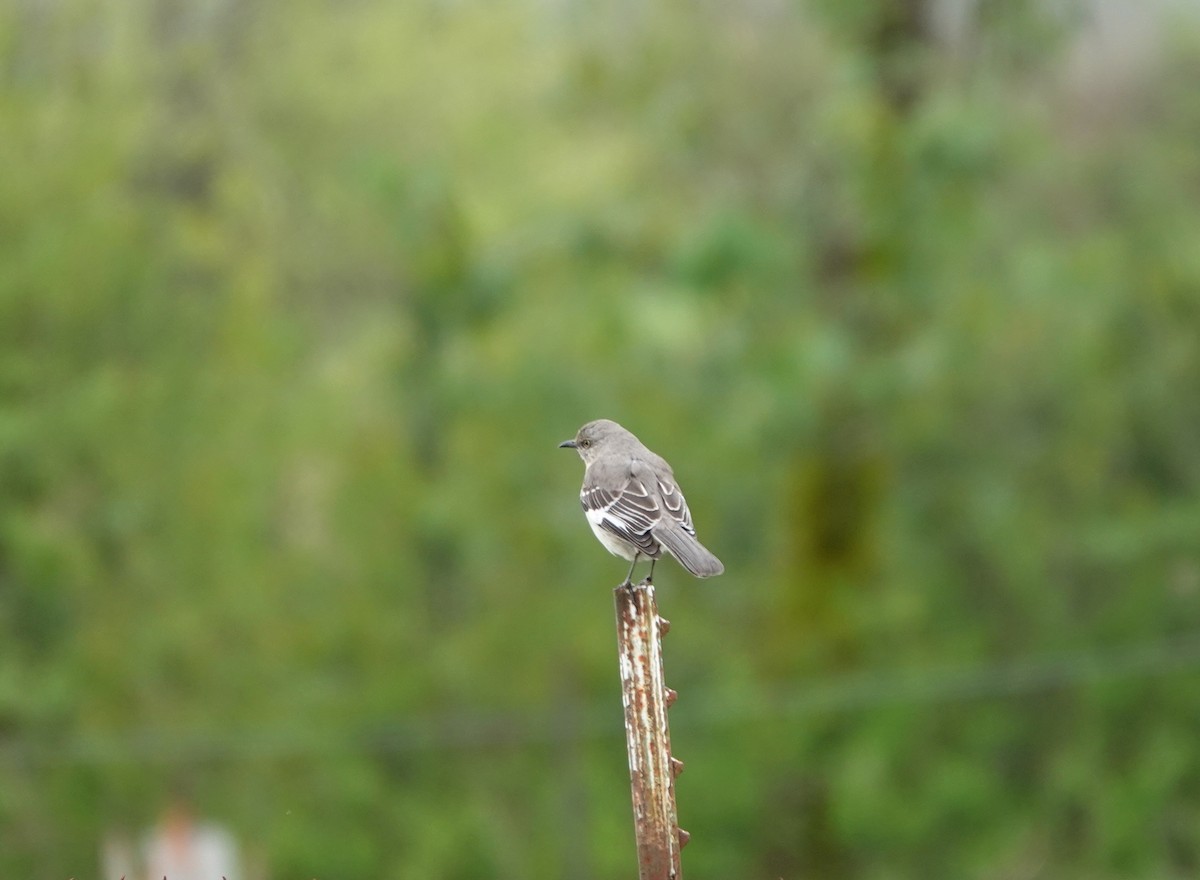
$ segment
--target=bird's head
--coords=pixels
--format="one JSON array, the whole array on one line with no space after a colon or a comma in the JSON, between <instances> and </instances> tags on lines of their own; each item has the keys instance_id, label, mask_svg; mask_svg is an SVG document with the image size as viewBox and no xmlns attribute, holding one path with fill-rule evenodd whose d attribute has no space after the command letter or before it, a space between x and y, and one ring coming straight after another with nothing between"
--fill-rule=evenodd
<instances>
[{"instance_id":1,"label":"bird's head","mask_svg":"<svg viewBox=\"0 0 1200 880\"><path fill-rule=\"evenodd\" d=\"M629 433L617 423L607 419L602 419L589 422L581 427L574 438L560 443L558 447L575 449L585 464L589 464L614 440Z\"/></svg>"}]
</instances>

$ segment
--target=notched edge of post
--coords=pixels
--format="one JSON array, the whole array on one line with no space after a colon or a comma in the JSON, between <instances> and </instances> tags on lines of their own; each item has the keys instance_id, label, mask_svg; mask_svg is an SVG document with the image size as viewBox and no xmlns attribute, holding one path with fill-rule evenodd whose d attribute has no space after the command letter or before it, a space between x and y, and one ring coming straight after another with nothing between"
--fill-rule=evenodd
<instances>
[{"instance_id":1,"label":"notched edge of post","mask_svg":"<svg viewBox=\"0 0 1200 880\"><path fill-rule=\"evenodd\" d=\"M659 615L653 585L643 584L621 584L614 591L617 608L618 642L637 847L640 880L677 880L681 875L680 852L690 835L678 827L673 779L682 771L682 762L672 758L666 710L677 699L678 693L663 681L661 637L671 623Z\"/></svg>"}]
</instances>

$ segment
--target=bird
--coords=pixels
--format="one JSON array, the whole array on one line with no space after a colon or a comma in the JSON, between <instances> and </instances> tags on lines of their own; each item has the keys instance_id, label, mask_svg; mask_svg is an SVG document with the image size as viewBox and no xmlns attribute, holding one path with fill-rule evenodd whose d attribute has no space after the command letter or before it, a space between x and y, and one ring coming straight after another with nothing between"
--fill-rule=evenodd
<instances>
[{"instance_id":1,"label":"bird","mask_svg":"<svg viewBox=\"0 0 1200 880\"><path fill-rule=\"evenodd\" d=\"M573 439L561 442L558 447L575 449L586 466L580 495L581 503L591 529L602 545L612 554L630 561L631 565L622 587L629 587L638 561L644 557L651 561L650 571L643 583L651 584L655 565L665 548L694 577L705 578L721 574L725 569L720 560L697 540L689 509L669 464L660 456L650 450L632 433L613 420L599 419L583 424Z\"/></svg>"}]
</instances>

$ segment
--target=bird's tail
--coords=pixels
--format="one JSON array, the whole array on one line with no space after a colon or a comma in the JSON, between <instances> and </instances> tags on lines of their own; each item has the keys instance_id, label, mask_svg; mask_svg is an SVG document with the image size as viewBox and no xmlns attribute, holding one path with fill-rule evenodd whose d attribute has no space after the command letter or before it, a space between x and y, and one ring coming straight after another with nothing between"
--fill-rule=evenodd
<instances>
[{"instance_id":1,"label":"bird's tail","mask_svg":"<svg viewBox=\"0 0 1200 880\"><path fill-rule=\"evenodd\" d=\"M699 542L694 536L678 526L671 526L654 532L654 537L693 575L699 578L705 578L723 573L724 567L720 560Z\"/></svg>"}]
</instances>

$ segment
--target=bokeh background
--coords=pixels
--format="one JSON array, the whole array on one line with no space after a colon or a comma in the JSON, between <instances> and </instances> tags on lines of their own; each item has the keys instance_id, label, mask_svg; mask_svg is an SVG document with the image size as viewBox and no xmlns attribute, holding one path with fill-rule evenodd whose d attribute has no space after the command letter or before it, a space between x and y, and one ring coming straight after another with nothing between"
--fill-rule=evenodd
<instances>
[{"instance_id":1,"label":"bokeh background","mask_svg":"<svg viewBox=\"0 0 1200 880\"><path fill-rule=\"evenodd\" d=\"M593 540L578 509L579 459L554 447L593 417L617 418L674 462L703 540L726 561L723 578L695 582L671 562L659 567L676 753L688 764L677 788L689 878L1193 878L1200 868L1200 12L1192 3L880 0L713 3L234 0L11 0L0 13L0 876L101 877L104 842L141 834L179 793L238 839L246 878L616 880L636 870L610 592L625 570Z\"/></svg>"}]
</instances>

